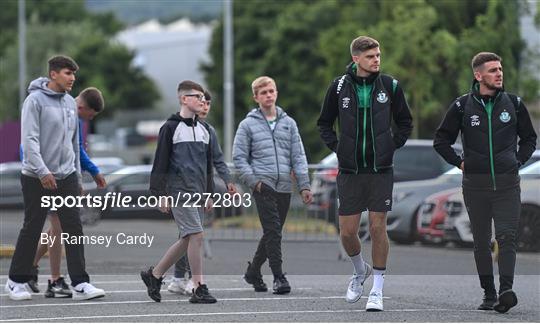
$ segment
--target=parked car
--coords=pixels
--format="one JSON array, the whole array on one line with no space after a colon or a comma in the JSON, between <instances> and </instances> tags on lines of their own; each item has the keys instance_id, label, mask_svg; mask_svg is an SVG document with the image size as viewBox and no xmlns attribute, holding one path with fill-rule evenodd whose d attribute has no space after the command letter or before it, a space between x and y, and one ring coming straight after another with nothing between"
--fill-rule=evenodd
<instances>
[{"instance_id":1,"label":"parked car","mask_svg":"<svg viewBox=\"0 0 540 324\"><path fill-rule=\"evenodd\" d=\"M436 223L440 224L440 219L443 219L443 223L444 241L453 242L459 245L471 245L473 240L469 218L463 200L462 190L460 186L450 190L432 195L423 205L422 210L425 211L420 217L426 221L431 220L435 218L439 219ZM540 161L538 161L520 170L521 178L521 195L522 209L520 219L518 238L518 249L522 251L529 251L540 252ZM432 201L439 201L443 206L438 215L435 215L435 208L431 208Z\"/></svg>"},{"instance_id":2,"label":"parked car","mask_svg":"<svg viewBox=\"0 0 540 324\"><path fill-rule=\"evenodd\" d=\"M19 208L23 206L23 202L22 189L20 181L21 174L22 164L21 162L8 162L6 163L0 163L0 208Z\"/></svg>"},{"instance_id":3,"label":"parked car","mask_svg":"<svg viewBox=\"0 0 540 324\"><path fill-rule=\"evenodd\" d=\"M448 198L456 193L456 188L451 189L436 193L428 197L419 209L417 219L417 227L419 239L423 243L430 243L441 244L446 242L445 235L445 222L448 215L457 216L462 210L463 206L460 204L455 204Z\"/></svg>"},{"instance_id":4,"label":"parked car","mask_svg":"<svg viewBox=\"0 0 540 324\"><path fill-rule=\"evenodd\" d=\"M111 174L125 166L123 159L116 157L97 157L91 159L94 164L100 169L100 174L106 175ZM94 181L91 175L87 172L83 172L82 179L84 183L93 183Z\"/></svg>"},{"instance_id":5,"label":"parked car","mask_svg":"<svg viewBox=\"0 0 540 324\"><path fill-rule=\"evenodd\" d=\"M394 157L394 181L397 182L428 179L435 178L451 168L435 151L433 148L431 140L408 140L404 146L396 151ZM337 203L337 196L336 177L338 173L338 163L336 153L331 153L318 164L314 173L312 183L313 202L308 208L309 214L318 218L326 219L330 222L336 223ZM460 151L460 146L456 145L456 150Z\"/></svg>"},{"instance_id":6,"label":"parked car","mask_svg":"<svg viewBox=\"0 0 540 324\"><path fill-rule=\"evenodd\" d=\"M105 177L108 185L103 189L98 189L90 184L85 184L85 191L92 196L105 196L109 191L111 194L116 193L116 197L131 197L131 202L127 207L111 206L107 206L103 211L96 208L85 207L81 211L85 218L91 219L94 218L138 218L142 217L147 218L169 218L172 216L160 212L157 207L139 206L136 202L143 196L144 201L148 201L148 197L152 196L149 190L150 176L152 165L138 165L123 168ZM243 207L218 207L214 209L214 218L243 214ZM227 191L225 184L222 179L214 173L215 192L223 194Z\"/></svg>"},{"instance_id":7,"label":"parked car","mask_svg":"<svg viewBox=\"0 0 540 324\"><path fill-rule=\"evenodd\" d=\"M5 163L0 163L0 208L23 208L23 199L21 182L20 182L22 166L22 162L9 162ZM100 169L101 173L105 175L111 173L125 166L122 159L115 157L104 157L102 158L93 158L92 160ZM84 172L82 177L83 183L93 184L94 181L90 173Z\"/></svg>"}]
</instances>

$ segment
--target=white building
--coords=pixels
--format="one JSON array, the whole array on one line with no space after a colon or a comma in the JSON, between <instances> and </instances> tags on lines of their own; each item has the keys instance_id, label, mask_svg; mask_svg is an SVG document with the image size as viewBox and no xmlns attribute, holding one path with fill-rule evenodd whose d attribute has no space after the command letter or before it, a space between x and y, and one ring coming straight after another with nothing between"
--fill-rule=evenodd
<instances>
[{"instance_id":1,"label":"white building","mask_svg":"<svg viewBox=\"0 0 540 324\"><path fill-rule=\"evenodd\" d=\"M167 25L162 25L156 20L151 20L136 26L127 29L119 33L116 39L130 49L134 50L136 55L133 64L140 66L150 78L154 80L163 100L156 106L160 111L174 112L178 106L178 100L176 94L178 83L183 80L191 80L204 85L204 77L199 68L202 62L209 60L208 52L213 26L202 24L194 25L187 19L182 19Z\"/></svg>"}]
</instances>

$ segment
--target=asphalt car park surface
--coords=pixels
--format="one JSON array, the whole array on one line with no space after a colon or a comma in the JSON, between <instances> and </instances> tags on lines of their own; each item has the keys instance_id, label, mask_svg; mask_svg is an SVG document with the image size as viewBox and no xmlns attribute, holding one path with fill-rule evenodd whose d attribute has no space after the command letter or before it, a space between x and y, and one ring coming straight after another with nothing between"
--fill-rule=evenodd
<instances>
[{"instance_id":1,"label":"asphalt car park surface","mask_svg":"<svg viewBox=\"0 0 540 324\"><path fill-rule=\"evenodd\" d=\"M171 294L162 286L163 303L156 303L150 300L138 275L139 271L156 262L175 239L177 232L173 221L162 220L103 220L95 226L85 228L86 235L113 235L121 231L132 234L143 233L155 236L152 244L128 246L111 243L109 247L95 245L86 247L87 269L95 286L106 289L107 297L95 300L75 302L70 299L45 299L42 294L35 294L31 301L17 302L9 300L5 293L0 294L0 321L79 322L289 322L365 322L540 322L538 302L540 298L540 254L518 253L515 286L519 301L519 305L507 314L475 310L482 296L475 272L472 249L454 249L416 245L406 246L391 245L388 271L385 281L385 311L381 313L368 313L364 311L366 295L371 287L372 279L368 279L363 299L354 304L345 303L344 296L352 268L349 262L338 261L338 241L284 241L284 266L293 289L291 294L282 296L265 293L256 293L240 279L247 262L257 245L254 240L211 240L212 259L205 259L205 272L210 290L219 302L213 305L195 305L188 302L187 296ZM0 218L0 244L14 244L22 221L21 211L2 211ZM48 261L45 257L41 262L40 288L44 291L48 272ZM0 260L0 282L5 283L10 261L8 257ZM364 258L370 260L370 242L363 244ZM271 285L271 276L265 264L264 268L265 282ZM62 273L66 273L64 260Z\"/></svg>"}]
</instances>

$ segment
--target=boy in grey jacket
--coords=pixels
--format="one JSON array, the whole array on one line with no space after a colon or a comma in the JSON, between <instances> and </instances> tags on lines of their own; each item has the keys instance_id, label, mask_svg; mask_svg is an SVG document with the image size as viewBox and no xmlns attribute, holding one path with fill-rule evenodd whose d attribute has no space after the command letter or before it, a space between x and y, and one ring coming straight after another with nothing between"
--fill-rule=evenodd
<instances>
[{"instance_id":1,"label":"boy in grey jacket","mask_svg":"<svg viewBox=\"0 0 540 324\"><path fill-rule=\"evenodd\" d=\"M239 125L233 144L233 160L242 180L252 189L263 231L263 235L260 240L252 262L248 262L248 267L243 279L253 286L256 291L267 291L267 287L263 280L260 270L267 258L274 277L273 290L274 294L285 294L290 292L291 288L282 270L282 260L281 245L282 231L290 203L292 187L291 172L294 172L300 193L305 204L309 204L312 200L306 157L300 135L295 121L284 112L282 108L276 106L276 102L278 93L275 82L271 77L261 76L252 82L253 99L259 104L258 108L253 109Z\"/></svg>"},{"instance_id":2,"label":"boy in grey jacket","mask_svg":"<svg viewBox=\"0 0 540 324\"><path fill-rule=\"evenodd\" d=\"M26 288L26 283L33 278L32 265L38 241L49 209L41 206L43 196L77 197L81 192L81 181L79 153L78 120L75 100L68 93L72 88L78 66L71 58L64 56L55 56L48 61L50 81L39 79L31 83L30 92L23 105L21 120L21 139L24 157L21 180L25 210L24 224L19 234L9 273L9 278L5 287L11 299L16 300L32 299ZM97 298L105 295L104 291L89 284L89 277L85 270L84 247L83 243L75 243L70 239L71 244L65 244L68 271L73 289L72 298L78 300ZM70 238L83 236L82 227L78 208L69 208L64 206L57 210L63 232L68 234Z\"/></svg>"}]
</instances>

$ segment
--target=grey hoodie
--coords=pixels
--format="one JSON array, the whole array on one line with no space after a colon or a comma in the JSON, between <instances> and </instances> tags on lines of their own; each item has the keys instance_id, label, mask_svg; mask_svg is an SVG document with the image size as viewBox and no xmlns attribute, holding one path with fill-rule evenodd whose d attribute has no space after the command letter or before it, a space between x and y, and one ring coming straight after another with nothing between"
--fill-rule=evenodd
<instances>
[{"instance_id":1,"label":"grey hoodie","mask_svg":"<svg viewBox=\"0 0 540 324\"><path fill-rule=\"evenodd\" d=\"M299 191L310 188L307 160L305 154L301 138L295 121L284 112L281 108L277 106L277 117L275 127L272 131L260 108L253 109L239 125L234 139L233 150L233 158L235 166L240 174L240 177L252 190L260 180L278 192L292 192L291 172L293 171L297 181Z\"/></svg>"},{"instance_id":2,"label":"grey hoodie","mask_svg":"<svg viewBox=\"0 0 540 324\"><path fill-rule=\"evenodd\" d=\"M48 78L38 78L30 83L28 90L29 94L23 104L21 120L21 141L24 156L22 174L40 179L50 173L57 179L63 179L75 172L80 176L79 140L78 133L78 117L76 103L73 97L66 93L59 93L47 88Z\"/></svg>"}]
</instances>

